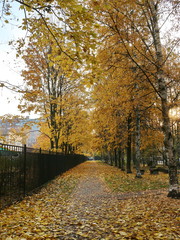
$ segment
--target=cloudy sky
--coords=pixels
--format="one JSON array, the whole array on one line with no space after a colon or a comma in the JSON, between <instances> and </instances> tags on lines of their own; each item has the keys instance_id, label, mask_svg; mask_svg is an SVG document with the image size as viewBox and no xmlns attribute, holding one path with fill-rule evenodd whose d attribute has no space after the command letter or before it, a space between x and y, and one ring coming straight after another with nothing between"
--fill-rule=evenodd
<instances>
[{"instance_id":1,"label":"cloudy sky","mask_svg":"<svg viewBox=\"0 0 180 240\"><path fill-rule=\"evenodd\" d=\"M9 82L10 84L17 85L22 85L22 79L20 75L21 70L23 67L23 62L16 58L16 52L13 48L13 47L9 45L9 41L16 40L20 38L25 36L25 32L19 29L20 21L16 21L14 16L12 15L11 20L7 19L9 20L9 24L3 23L5 22L0 21L0 66L1 72L0 79L1 83L3 81ZM0 88L0 116L10 113L11 114L20 114L17 107L19 103L19 101L20 95L4 88ZM21 19L23 15L23 13L19 8L19 4L15 3L14 4L12 10L15 16L19 17ZM0 9L2 9L2 2L0 5Z\"/></svg>"}]
</instances>

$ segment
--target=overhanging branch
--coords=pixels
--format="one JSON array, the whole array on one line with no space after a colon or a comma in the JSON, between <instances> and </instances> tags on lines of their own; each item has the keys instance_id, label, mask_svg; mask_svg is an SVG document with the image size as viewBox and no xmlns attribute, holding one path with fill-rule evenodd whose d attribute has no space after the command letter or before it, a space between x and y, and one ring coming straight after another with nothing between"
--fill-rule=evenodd
<instances>
[{"instance_id":1,"label":"overhanging branch","mask_svg":"<svg viewBox=\"0 0 180 240\"><path fill-rule=\"evenodd\" d=\"M24 6L33 10L38 13L39 17L40 16L44 23L47 29L53 38L60 49L61 52L63 53L69 58L73 61L77 60L75 59L62 49L62 48L59 42L53 32L48 25L47 22L44 17L40 10L41 8L40 9L35 7L31 6L23 1L17 0L15 0L15 1ZM42 8L46 8L50 6L48 5L49 6L45 6Z\"/></svg>"}]
</instances>

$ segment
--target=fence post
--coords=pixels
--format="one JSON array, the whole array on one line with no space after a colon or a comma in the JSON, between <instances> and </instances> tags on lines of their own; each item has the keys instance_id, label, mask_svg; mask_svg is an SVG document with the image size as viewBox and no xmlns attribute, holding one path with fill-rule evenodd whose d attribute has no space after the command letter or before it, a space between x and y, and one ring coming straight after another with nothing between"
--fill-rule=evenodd
<instances>
[{"instance_id":1,"label":"fence post","mask_svg":"<svg viewBox=\"0 0 180 240\"><path fill-rule=\"evenodd\" d=\"M24 198L26 194L26 143L24 146L24 190L23 188Z\"/></svg>"}]
</instances>

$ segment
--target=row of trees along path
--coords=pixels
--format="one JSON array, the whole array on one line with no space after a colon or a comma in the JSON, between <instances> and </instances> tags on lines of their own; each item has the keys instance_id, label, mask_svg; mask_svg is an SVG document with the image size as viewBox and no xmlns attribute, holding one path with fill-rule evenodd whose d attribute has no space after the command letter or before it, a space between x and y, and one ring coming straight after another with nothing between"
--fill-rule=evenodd
<instances>
[{"instance_id":1,"label":"row of trees along path","mask_svg":"<svg viewBox=\"0 0 180 240\"><path fill-rule=\"evenodd\" d=\"M78 147L78 152L89 151L89 147L99 151L103 149L105 154L114 154L114 150L123 152L127 143L129 149L135 145L137 176L140 175L139 163L141 158L140 152L150 155L162 152L168 164L169 172L169 196L176 197L180 196L177 172L177 160L179 156L178 130L179 118L179 61L179 51L180 47L179 34L179 21L180 3L176 0L99 0L82 1L78 0L61 1L49 0L25 0L3 0L0 6L2 27L7 24L17 25L24 31L24 36L9 44L14 46L17 51L16 57L24 61L21 70L23 81L22 86L17 86L5 80L0 80L0 87L23 93L18 109L23 113L37 113L41 118L39 125L41 134L38 138L37 144L43 149L55 148L67 153ZM20 131L13 131L13 136L22 136L28 130L23 127ZM9 115L2 117L6 123L9 119Z\"/></svg>"},{"instance_id":2,"label":"row of trees along path","mask_svg":"<svg viewBox=\"0 0 180 240\"><path fill-rule=\"evenodd\" d=\"M109 166L101 162L96 162L92 161L81 164L63 174L47 184L42 189L31 196L26 197L22 202L13 205L5 209L0 212L0 239L5 240L16 239L20 240L31 239L102 239L163 239L179 239L180 231L178 227L179 215L178 203L179 200L167 198L167 191L163 190L131 193L112 192L105 182L105 178L112 175L117 176L121 175L121 171L115 167Z\"/></svg>"}]
</instances>

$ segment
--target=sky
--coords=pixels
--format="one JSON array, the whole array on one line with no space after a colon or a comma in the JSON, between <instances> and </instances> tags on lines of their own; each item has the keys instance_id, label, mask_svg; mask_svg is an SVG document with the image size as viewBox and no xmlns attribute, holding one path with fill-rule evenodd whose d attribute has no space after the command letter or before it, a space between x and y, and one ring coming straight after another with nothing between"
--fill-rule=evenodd
<instances>
[{"instance_id":1,"label":"sky","mask_svg":"<svg viewBox=\"0 0 180 240\"><path fill-rule=\"evenodd\" d=\"M16 58L16 51L13 47L9 45L9 41L16 40L21 37L25 37L26 32L21 30L19 27L23 13L23 11L19 9L19 4L14 2L12 7L12 11L14 15L20 19L19 21L16 21L14 16L12 15L7 19L12 18L12 20L10 20L8 24L5 23L0 20L0 67L1 71L0 78L0 82L3 81L9 82L10 84L17 85L21 86L23 84L23 80L21 76L21 71L23 68L23 64L22 60ZM9 114L20 115L20 111L18 111L19 100L21 96L21 95L9 90L5 88L0 87L0 116L7 114ZM0 11L2 8L2 1L0 4Z\"/></svg>"}]
</instances>

